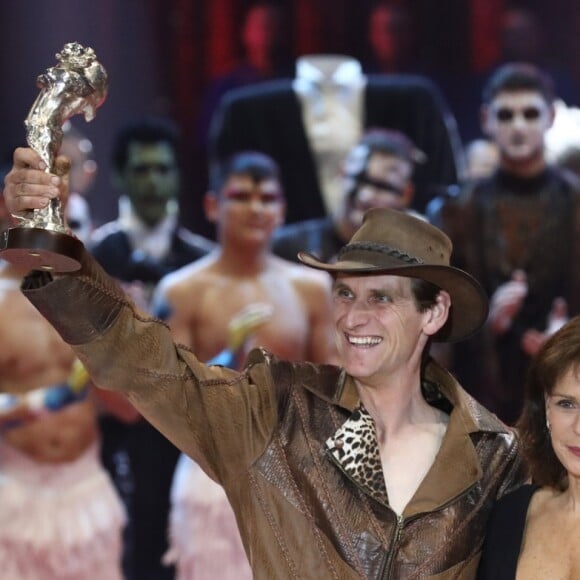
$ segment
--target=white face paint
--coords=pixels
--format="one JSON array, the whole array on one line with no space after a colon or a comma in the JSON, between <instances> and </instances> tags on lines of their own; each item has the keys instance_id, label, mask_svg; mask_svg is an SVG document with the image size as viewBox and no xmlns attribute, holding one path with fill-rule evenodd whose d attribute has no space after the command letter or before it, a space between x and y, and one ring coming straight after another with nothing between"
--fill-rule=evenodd
<instances>
[{"instance_id":1,"label":"white face paint","mask_svg":"<svg viewBox=\"0 0 580 580\"><path fill-rule=\"evenodd\" d=\"M523 90L521 91L506 91L498 93L484 112L484 129L488 136L493 139L499 148L501 157L508 161L518 163L540 159L543 155L545 134L552 124L553 120L553 109L538 91Z\"/></svg>"}]
</instances>

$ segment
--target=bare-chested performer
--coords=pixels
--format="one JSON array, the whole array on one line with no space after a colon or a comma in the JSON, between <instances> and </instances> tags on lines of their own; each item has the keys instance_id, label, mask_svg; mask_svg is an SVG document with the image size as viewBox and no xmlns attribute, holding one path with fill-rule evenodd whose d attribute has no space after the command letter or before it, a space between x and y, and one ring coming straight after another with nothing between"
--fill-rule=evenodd
<instances>
[{"instance_id":1,"label":"bare-chested performer","mask_svg":"<svg viewBox=\"0 0 580 580\"><path fill-rule=\"evenodd\" d=\"M124 510L107 474L100 464L98 450L99 437L96 420L96 404L90 392L86 374L76 359L72 350L20 292L20 284L26 272L0 259L0 426L0 576L5 580L68 580L121 579L121 538L125 517ZM7 227L0 223L0 231Z\"/></svg>"},{"instance_id":2,"label":"bare-chested performer","mask_svg":"<svg viewBox=\"0 0 580 580\"><path fill-rule=\"evenodd\" d=\"M252 152L243 152L234 156L213 179L213 191L206 195L206 215L216 226L220 246L215 252L169 275L160 282L157 299L169 308L169 322L176 340L191 347L202 360L210 360L230 345L231 321L239 313L255 304L254 313L258 318L264 307L270 307L268 319L256 329L244 347L260 345L283 358L327 363L334 358L334 344L330 318L330 279L327 275L281 259L271 254L271 236L284 219L284 201L276 164L267 156ZM176 561L179 580L198 578L243 579L252 577L229 503L221 487L214 483L192 460L182 454L177 467L172 491L171 546L168 561Z\"/></svg>"}]
</instances>

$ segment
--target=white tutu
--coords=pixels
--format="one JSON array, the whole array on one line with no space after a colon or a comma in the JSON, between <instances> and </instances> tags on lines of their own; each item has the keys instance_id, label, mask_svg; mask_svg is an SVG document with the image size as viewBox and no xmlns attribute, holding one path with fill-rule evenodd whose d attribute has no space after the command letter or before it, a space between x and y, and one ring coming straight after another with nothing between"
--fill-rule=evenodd
<instances>
[{"instance_id":1,"label":"white tutu","mask_svg":"<svg viewBox=\"0 0 580 580\"><path fill-rule=\"evenodd\" d=\"M38 463L10 446L0 438L0 577L4 580L121 580L122 529L126 521L124 509L108 475L100 463L98 444L93 445L77 460L67 463Z\"/></svg>"},{"instance_id":2,"label":"white tutu","mask_svg":"<svg viewBox=\"0 0 580 580\"><path fill-rule=\"evenodd\" d=\"M252 573L241 540L234 514L222 487L209 478L196 463L182 453L177 465L172 485L169 539L170 548L164 559L165 564L176 564L177 580L252 580Z\"/></svg>"}]
</instances>

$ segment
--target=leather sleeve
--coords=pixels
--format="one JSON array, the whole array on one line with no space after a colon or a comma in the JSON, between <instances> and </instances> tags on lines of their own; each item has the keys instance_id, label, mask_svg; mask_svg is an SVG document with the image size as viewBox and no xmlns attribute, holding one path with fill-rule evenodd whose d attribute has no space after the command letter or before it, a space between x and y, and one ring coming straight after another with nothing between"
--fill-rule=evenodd
<instances>
[{"instance_id":1,"label":"leather sleeve","mask_svg":"<svg viewBox=\"0 0 580 580\"><path fill-rule=\"evenodd\" d=\"M270 438L276 422L276 399L269 366L264 356L241 373L221 367L203 365L186 347L174 344L169 328L164 323L137 310L114 281L107 275L87 252L79 272L51 279L40 273L34 273L25 279L23 293L73 348L99 387L124 392L139 411L180 449L195 459L215 479L220 481L246 468L263 450Z\"/></svg>"}]
</instances>

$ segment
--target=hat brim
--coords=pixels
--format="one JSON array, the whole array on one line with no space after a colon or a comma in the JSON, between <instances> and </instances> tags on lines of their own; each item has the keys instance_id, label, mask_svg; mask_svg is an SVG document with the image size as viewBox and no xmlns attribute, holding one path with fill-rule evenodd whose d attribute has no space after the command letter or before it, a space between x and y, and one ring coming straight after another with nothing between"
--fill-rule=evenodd
<instances>
[{"instance_id":1,"label":"hat brim","mask_svg":"<svg viewBox=\"0 0 580 580\"><path fill-rule=\"evenodd\" d=\"M432 338L440 342L454 342L468 338L480 329L486 321L488 314L488 299L484 290L477 280L468 273L453 266L393 263L393 265L384 264L379 266L361 261L344 260L333 263L324 263L308 252L299 252L298 259L305 265L334 274L342 273L378 275L395 275L421 279L433 284L449 293L451 300L451 307L446 325Z\"/></svg>"}]
</instances>

